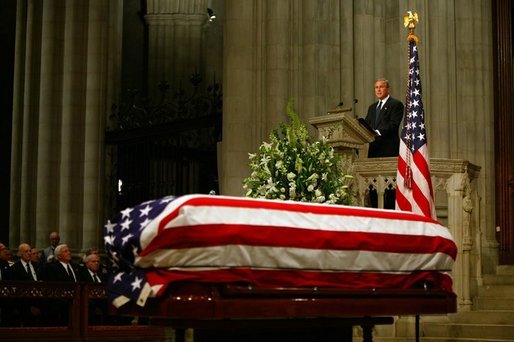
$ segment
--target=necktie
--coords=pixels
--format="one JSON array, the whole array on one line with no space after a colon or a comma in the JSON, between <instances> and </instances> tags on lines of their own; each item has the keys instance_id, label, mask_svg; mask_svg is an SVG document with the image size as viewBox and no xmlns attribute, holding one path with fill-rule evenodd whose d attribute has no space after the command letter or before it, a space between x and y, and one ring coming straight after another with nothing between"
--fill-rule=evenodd
<instances>
[{"instance_id":1,"label":"necktie","mask_svg":"<svg viewBox=\"0 0 514 342\"><path fill-rule=\"evenodd\" d=\"M71 280L74 282L76 281L75 277L73 273L69 264L67 266L67 271Z\"/></svg>"},{"instance_id":2,"label":"necktie","mask_svg":"<svg viewBox=\"0 0 514 342\"><path fill-rule=\"evenodd\" d=\"M30 268L30 264L28 263L26 263L26 269L30 280L35 280L33 276Z\"/></svg>"},{"instance_id":3,"label":"necktie","mask_svg":"<svg viewBox=\"0 0 514 342\"><path fill-rule=\"evenodd\" d=\"M93 273L93 279L95 283L98 283L99 282L97 277L96 273Z\"/></svg>"},{"instance_id":4,"label":"necktie","mask_svg":"<svg viewBox=\"0 0 514 342\"><path fill-rule=\"evenodd\" d=\"M375 129L378 122L378 121L382 105L382 101L379 100L376 108L375 125Z\"/></svg>"}]
</instances>

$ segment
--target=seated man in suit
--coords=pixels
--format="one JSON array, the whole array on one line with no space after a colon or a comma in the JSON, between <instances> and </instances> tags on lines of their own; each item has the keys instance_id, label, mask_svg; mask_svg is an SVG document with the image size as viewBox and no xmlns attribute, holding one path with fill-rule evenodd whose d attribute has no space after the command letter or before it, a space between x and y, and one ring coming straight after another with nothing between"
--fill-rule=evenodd
<instances>
[{"instance_id":1,"label":"seated man in suit","mask_svg":"<svg viewBox=\"0 0 514 342\"><path fill-rule=\"evenodd\" d=\"M10 280L11 276L10 263L9 265L10 257L9 247L0 242L0 281L5 280ZM11 326L15 324L12 319L11 311L13 305L11 304L10 300L5 299L0 302L0 326Z\"/></svg>"},{"instance_id":2,"label":"seated man in suit","mask_svg":"<svg viewBox=\"0 0 514 342\"><path fill-rule=\"evenodd\" d=\"M105 282L105 279L102 279L103 276L98 272L100 264L100 258L97 254L93 253L86 256L84 261L85 261L84 267L79 267L79 280L90 283L100 283Z\"/></svg>"},{"instance_id":3,"label":"seated man in suit","mask_svg":"<svg viewBox=\"0 0 514 342\"><path fill-rule=\"evenodd\" d=\"M77 267L71 263L72 257L71 252L69 248L66 244L61 244L56 247L54 253L56 261L47 264L42 275L43 280L47 281L68 282L78 282Z\"/></svg>"},{"instance_id":4,"label":"seated man in suit","mask_svg":"<svg viewBox=\"0 0 514 342\"><path fill-rule=\"evenodd\" d=\"M83 255L81 266L85 266L87 257L92 254L95 254L99 256L100 260L98 270L96 271L97 275L102 281L107 280L109 274L109 270L107 264L103 262L101 258L100 257L100 253L98 248L94 247L86 250L84 256Z\"/></svg>"},{"instance_id":5,"label":"seated man in suit","mask_svg":"<svg viewBox=\"0 0 514 342\"><path fill-rule=\"evenodd\" d=\"M79 267L79 280L88 283L105 283L106 279L102 277L104 276L99 272L100 261L99 254L93 253L86 256L84 260L84 266ZM89 300L89 309L88 313L89 319L89 324L94 325L102 324L106 322L107 316L108 306L106 301L102 299L103 300Z\"/></svg>"},{"instance_id":6,"label":"seated man in suit","mask_svg":"<svg viewBox=\"0 0 514 342\"><path fill-rule=\"evenodd\" d=\"M55 261L46 263L41 273L41 277L44 281L59 282L66 282L73 283L78 281L78 274L77 267L71 263L72 256L69 247L65 244L61 244L56 247L54 253L55 257ZM66 325L68 324L69 308L69 302L66 300L54 300L51 304L47 305L47 313L46 317L56 319L52 322L48 322L49 324Z\"/></svg>"},{"instance_id":7,"label":"seated man in suit","mask_svg":"<svg viewBox=\"0 0 514 342\"><path fill-rule=\"evenodd\" d=\"M21 243L18 248L18 252L19 260L14 263L11 267L11 279L19 281L39 281L39 276L37 273L36 267L32 264L31 259L31 246L25 243Z\"/></svg>"},{"instance_id":8,"label":"seated man in suit","mask_svg":"<svg viewBox=\"0 0 514 342\"><path fill-rule=\"evenodd\" d=\"M18 253L19 259L10 267L10 276L12 280L27 282L32 282L40 280L36 269L31 261L31 247L26 243L21 243L18 248ZM31 300L20 300L17 305L13 309L13 314L19 318L22 326L33 326L37 324L38 320L41 315L41 311L38 305Z\"/></svg>"},{"instance_id":9,"label":"seated man in suit","mask_svg":"<svg viewBox=\"0 0 514 342\"><path fill-rule=\"evenodd\" d=\"M0 243L0 280L9 280L10 276L9 277L10 269L10 255L9 248L2 243Z\"/></svg>"}]
</instances>

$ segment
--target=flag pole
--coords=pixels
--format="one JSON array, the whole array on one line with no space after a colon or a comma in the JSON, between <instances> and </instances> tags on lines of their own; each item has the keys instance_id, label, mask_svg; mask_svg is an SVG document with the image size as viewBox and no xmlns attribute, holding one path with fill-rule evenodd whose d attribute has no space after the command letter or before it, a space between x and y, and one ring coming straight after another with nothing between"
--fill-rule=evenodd
<instances>
[{"instance_id":1,"label":"flag pole","mask_svg":"<svg viewBox=\"0 0 514 342\"><path fill-rule=\"evenodd\" d=\"M409 29L409 33L407 38L408 44L413 40L417 46L418 43L418 37L414 33L416 25L419 21L417 13L412 11L408 11L404 17L404 26ZM405 165L405 169L404 186L408 189L412 189L412 179L411 158L409 154L406 157ZM411 73L408 73L407 83L406 100L405 106L406 108L406 112L410 114L411 107L410 85L411 79ZM410 115L405 116L407 131L408 136L412 133L410 131L411 124L410 119ZM411 140L408 140L406 144L408 150L411 150ZM408 66L411 57L409 48L407 56Z\"/></svg>"},{"instance_id":2,"label":"flag pole","mask_svg":"<svg viewBox=\"0 0 514 342\"><path fill-rule=\"evenodd\" d=\"M429 163L427 140L427 133L424 121L424 108L422 98L421 76L419 64L418 38L414 33L418 19L417 13L409 10L404 17L404 25L409 31L407 38L408 44L408 64L407 87L405 105L405 115L400 140L400 145L398 159L398 167L396 181L396 209L414 212L437 220Z\"/></svg>"}]
</instances>

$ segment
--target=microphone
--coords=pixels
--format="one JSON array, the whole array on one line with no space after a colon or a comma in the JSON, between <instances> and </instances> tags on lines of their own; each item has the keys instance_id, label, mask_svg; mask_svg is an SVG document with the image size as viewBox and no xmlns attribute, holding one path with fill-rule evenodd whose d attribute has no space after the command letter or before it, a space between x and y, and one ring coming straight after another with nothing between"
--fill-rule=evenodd
<instances>
[{"instance_id":1,"label":"microphone","mask_svg":"<svg viewBox=\"0 0 514 342\"><path fill-rule=\"evenodd\" d=\"M359 100L355 98L354 97L353 102L354 105L358 103L359 101ZM358 119L359 117L354 111L354 115L356 119L357 118Z\"/></svg>"}]
</instances>

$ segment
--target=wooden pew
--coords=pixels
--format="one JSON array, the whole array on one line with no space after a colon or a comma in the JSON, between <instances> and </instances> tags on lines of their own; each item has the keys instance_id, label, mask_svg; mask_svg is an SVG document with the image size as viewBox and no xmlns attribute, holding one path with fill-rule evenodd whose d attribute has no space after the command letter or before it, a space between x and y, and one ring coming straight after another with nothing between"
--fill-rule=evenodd
<instances>
[{"instance_id":1,"label":"wooden pew","mask_svg":"<svg viewBox=\"0 0 514 342\"><path fill-rule=\"evenodd\" d=\"M166 333L164 328L154 327L146 325L118 325L114 324L96 325L89 324L88 318L89 300L103 301L107 304L105 284L66 283L38 282L31 283L27 282L0 281L0 307L4 310L10 310L22 301L29 300L42 309L42 316L37 325L28 327L19 324L7 326L4 321L0 329L0 336L2 340L17 341L25 341L29 340L46 341L66 340L71 341L93 340L112 341L161 341L165 339ZM44 317L45 306L51 305L57 300L64 300L69 302L68 323L56 327L52 322L52 317Z\"/></svg>"}]
</instances>

